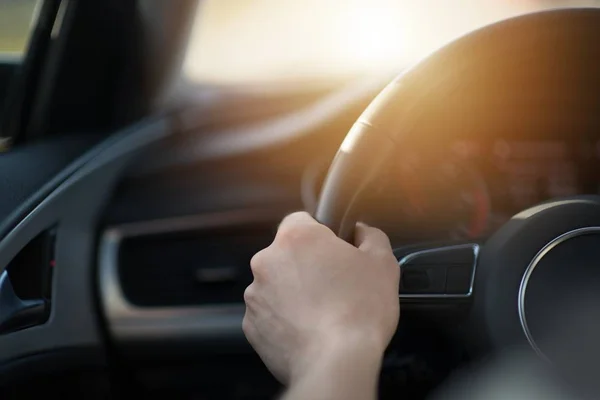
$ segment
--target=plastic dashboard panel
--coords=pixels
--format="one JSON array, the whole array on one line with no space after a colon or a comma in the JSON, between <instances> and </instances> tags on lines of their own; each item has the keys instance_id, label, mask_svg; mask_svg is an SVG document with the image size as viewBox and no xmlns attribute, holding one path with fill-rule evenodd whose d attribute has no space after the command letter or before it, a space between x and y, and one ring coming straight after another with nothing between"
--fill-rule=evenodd
<instances>
[{"instance_id":1,"label":"plastic dashboard panel","mask_svg":"<svg viewBox=\"0 0 600 400\"><path fill-rule=\"evenodd\" d=\"M45 324L0 336L0 364L7 365L11 361L33 358L41 354L64 350L100 348L102 343L96 302L94 298L94 282L97 218L119 176L139 152L159 142L173 131L168 118L159 117L128 128L122 132L116 134L73 163L67 178L56 182L56 187L49 191L46 186L40 194L45 198L4 237L0 244L0 272L27 243L41 232L52 226L57 225L57 239L55 253L56 265L53 276L53 294L50 317Z\"/></svg>"},{"instance_id":2,"label":"plastic dashboard panel","mask_svg":"<svg viewBox=\"0 0 600 400\"><path fill-rule=\"evenodd\" d=\"M200 341L207 339L238 339L243 337L241 326L245 308L243 304L224 304L185 306L149 306L141 307L131 303L124 294L119 280L118 263L119 246L123 239L161 233L187 231L205 231L226 226L237 227L247 224L278 221L283 213L279 210L262 208L218 212L179 218L173 218L137 223L131 223L107 229L102 236L100 243L99 258L99 271L100 293L110 330L114 337L121 341L145 342L163 339L171 340Z\"/></svg>"}]
</instances>

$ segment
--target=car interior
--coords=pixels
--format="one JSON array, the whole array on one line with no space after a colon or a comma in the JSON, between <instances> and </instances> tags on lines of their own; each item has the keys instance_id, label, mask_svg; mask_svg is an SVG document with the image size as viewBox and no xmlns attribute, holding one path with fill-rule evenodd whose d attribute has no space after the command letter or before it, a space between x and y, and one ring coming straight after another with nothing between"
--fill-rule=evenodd
<instances>
[{"instance_id":1,"label":"car interior","mask_svg":"<svg viewBox=\"0 0 600 400\"><path fill-rule=\"evenodd\" d=\"M248 260L271 242L283 216L304 209L350 243L357 220L378 227L389 236L402 273L399 295L402 316L395 336L386 353L380 377L379 398L426 398L440 389L450 377L474 363L517 347L577 377L580 386L593 385L598 349L585 340L600 332L589 313L578 319L583 304L596 304L600 273L593 268L600 248L600 15L599 2L479 1L307 1L294 5L271 0L249 2L130 0L3 0L0 7L0 48L0 109L0 398L90 398L275 399L282 389L247 342L242 331L244 289L253 281ZM393 61L376 70L383 58Z\"/></svg>"}]
</instances>

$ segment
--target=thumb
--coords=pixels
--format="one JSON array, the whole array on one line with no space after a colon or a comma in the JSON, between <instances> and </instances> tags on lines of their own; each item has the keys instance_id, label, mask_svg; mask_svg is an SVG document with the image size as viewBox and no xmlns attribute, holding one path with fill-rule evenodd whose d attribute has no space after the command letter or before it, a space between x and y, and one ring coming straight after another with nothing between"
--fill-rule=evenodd
<instances>
[{"instance_id":1,"label":"thumb","mask_svg":"<svg viewBox=\"0 0 600 400\"><path fill-rule=\"evenodd\" d=\"M355 246L361 250L367 252L392 252L391 244L387 235L383 231L360 222L356 224L354 243Z\"/></svg>"}]
</instances>

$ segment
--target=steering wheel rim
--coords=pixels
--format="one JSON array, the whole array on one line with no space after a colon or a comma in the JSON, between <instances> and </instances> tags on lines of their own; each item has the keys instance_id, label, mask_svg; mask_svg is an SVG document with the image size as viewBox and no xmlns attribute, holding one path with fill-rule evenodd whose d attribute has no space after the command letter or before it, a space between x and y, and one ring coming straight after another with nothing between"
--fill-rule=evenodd
<instances>
[{"instance_id":1,"label":"steering wheel rim","mask_svg":"<svg viewBox=\"0 0 600 400\"><path fill-rule=\"evenodd\" d=\"M500 124L513 113L518 114L519 101L510 102L529 92L539 92L550 98L588 93L589 85L600 88L599 80L577 82L569 77L575 69L588 72L584 61L600 55L589 40L600 35L598 24L600 11L591 9L564 9L531 14L499 22L466 35L436 52L396 78L379 94L358 119L345 138L332 163L324 182L315 218L332 229L340 237L351 243L362 197L372 188L371 184L400 146L410 146L409 138L417 134L419 140L429 140L418 130L430 116L445 115L439 111L447 103L455 114L462 112L465 117L442 121L439 125L448 124L474 126L469 119ZM532 208L517 215L489 239L479 252L475 251L470 286L463 296L470 304L468 329L463 333L470 339L475 352L482 353L522 344L547 360L523 323L522 279L539 252L562 235L600 225L600 198L579 196ZM523 126L541 130L555 123L561 111L557 104L551 106L544 115L522 120ZM446 292L418 297L428 302L457 300ZM419 253L437 252L450 259L456 255L452 247L428 249ZM479 104L464 98L476 99Z\"/></svg>"},{"instance_id":2,"label":"steering wheel rim","mask_svg":"<svg viewBox=\"0 0 600 400\"><path fill-rule=\"evenodd\" d=\"M477 97L494 107L498 107L490 97L497 96L492 90L500 91L499 97L506 97L511 85L526 85L519 90L543 91L549 94L569 93L576 89L565 87L568 80L560 79L569 69L559 64L562 58L585 56L577 61L581 68L590 48L573 50L572 43L585 43L599 32L595 22L600 16L599 9L561 9L530 14L502 21L472 32L443 47L397 77L372 101L352 127L340 147L325 178L315 215L317 220L328 226L342 238L351 242L361 196L400 146L406 145L406 141L415 131L420 119L428 114L428 108L437 107L443 102L461 101L464 96ZM541 66L551 61L555 76L534 77L534 66ZM479 90L470 86L480 84ZM506 116L507 110L499 113Z\"/></svg>"}]
</instances>

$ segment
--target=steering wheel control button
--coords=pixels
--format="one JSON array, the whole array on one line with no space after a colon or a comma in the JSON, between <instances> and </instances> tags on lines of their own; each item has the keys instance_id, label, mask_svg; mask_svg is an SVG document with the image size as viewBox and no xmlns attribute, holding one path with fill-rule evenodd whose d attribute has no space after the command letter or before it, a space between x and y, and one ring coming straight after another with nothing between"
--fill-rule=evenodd
<instances>
[{"instance_id":1,"label":"steering wheel control button","mask_svg":"<svg viewBox=\"0 0 600 400\"><path fill-rule=\"evenodd\" d=\"M473 264L465 264L463 265L452 265L447 268L446 279L446 294L465 294L469 292L470 288L471 280L473 272Z\"/></svg>"},{"instance_id":2,"label":"steering wheel control button","mask_svg":"<svg viewBox=\"0 0 600 400\"><path fill-rule=\"evenodd\" d=\"M446 268L439 266L432 266L421 268L418 266L411 266L410 268L406 269L402 272L401 287L401 293L427 293L444 294L446 281Z\"/></svg>"},{"instance_id":3,"label":"steering wheel control button","mask_svg":"<svg viewBox=\"0 0 600 400\"><path fill-rule=\"evenodd\" d=\"M475 253L471 244L466 246L458 246L446 247L421 251L408 256L409 257L414 256L407 261L409 264L442 265L462 265L464 264L473 265L475 257Z\"/></svg>"},{"instance_id":4,"label":"steering wheel control button","mask_svg":"<svg viewBox=\"0 0 600 400\"><path fill-rule=\"evenodd\" d=\"M401 290L404 289L403 291L418 290L425 290L429 288L430 284L429 276L426 271L421 271L418 270L414 271L405 271L402 275L401 286Z\"/></svg>"},{"instance_id":5,"label":"steering wheel control button","mask_svg":"<svg viewBox=\"0 0 600 400\"><path fill-rule=\"evenodd\" d=\"M399 262L402 273L400 289L400 298L465 298L470 296L472 292L473 281L479 248L478 244L465 244L417 251L402 258Z\"/></svg>"}]
</instances>

